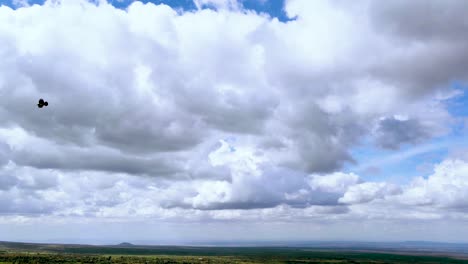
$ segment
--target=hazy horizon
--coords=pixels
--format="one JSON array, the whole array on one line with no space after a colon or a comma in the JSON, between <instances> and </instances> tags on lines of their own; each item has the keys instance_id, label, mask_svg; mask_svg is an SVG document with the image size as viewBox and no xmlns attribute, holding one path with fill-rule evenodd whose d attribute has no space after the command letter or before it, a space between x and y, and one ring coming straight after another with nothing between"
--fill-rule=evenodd
<instances>
[{"instance_id":1,"label":"hazy horizon","mask_svg":"<svg viewBox=\"0 0 468 264\"><path fill-rule=\"evenodd\" d=\"M52 240L29 240L7 241L0 240L0 242L25 243L42 244L84 245L97 246L118 246L122 244L128 244L134 246L180 246L223 247L262 247L275 246L298 247L344 247L352 245L357 246L373 246L377 247L386 246L394 246L394 247L410 245L419 246L429 246L436 247L441 245L444 246L467 246L468 251L468 242L457 242L427 241L396 240L384 241L360 240L273 240L202 240L182 241L168 240L164 241L150 240L116 241L107 240L96 241L73 239L56 239Z\"/></svg>"}]
</instances>

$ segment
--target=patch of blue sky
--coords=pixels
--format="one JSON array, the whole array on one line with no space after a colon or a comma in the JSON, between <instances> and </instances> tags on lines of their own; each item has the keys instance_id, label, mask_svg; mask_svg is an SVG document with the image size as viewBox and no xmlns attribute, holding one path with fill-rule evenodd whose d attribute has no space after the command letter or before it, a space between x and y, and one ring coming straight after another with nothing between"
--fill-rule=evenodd
<instances>
[{"instance_id":1,"label":"patch of blue sky","mask_svg":"<svg viewBox=\"0 0 468 264\"><path fill-rule=\"evenodd\" d=\"M290 21L295 19L293 18L289 18L284 10L285 0L244 0L243 3L243 7L248 10L254 10L259 13L265 13L269 15L270 17L275 18L282 22L285 22Z\"/></svg>"},{"instance_id":2,"label":"patch of blue sky","mask_svg":"<svg viewBox=\"0 0 468 264\"><path fill-rule=\"evenodd\" d=\"M366 144L362 146L352 149L351 154L357 163L353 164L347 164L343 171L357 173L363 180L370 181L381 181L392 182L400 184L406 183L417 176L427 176L432 174L433 165L439 163L446 158L452 145L456 144L455 139L450 137L444 137L435 139L420 145L406 145L397 150L389 150L380 148L370 144Z\"/></svg>"},{"instance_id":3,"label":"patch of blue sky","mask_svg":"<svg viewBox=\"0 0 468 264\"><path fill-rule=\"evenodd\" d=\"M378 147L373 144L370 139L365 140L361 145L352 149L350 153L357 163L347 163L343 171L349 172L353 172L359 175L365 180L395 182L401 184L406 183L413 178L417 176L427 177L433 173L433 166L450 157L450 154L459 149L468 149L468 131L467 127L468 107L468 84L459 82L453 82L451 87L455 90L462 92L443 101L447 110L455 120L452 124L450 133L418 145L406 145L397 150L386 150Z\"/></svg>"},{"instance_id":4,"label":"patch of blue sky","mask_svg":"<svg viewBox=\"0 0 468 264\"><path fill-rule=\"evenodd\" d=\"M288 18L284 10L285 0L243 0L241 3L244 9L254 11L258 13L268 14L272 18L276 18L280 21L285 22L295 19ZM137 0L143 3L164 4L169 6L174 9L186 11L195 11L197 8L193 0ZM40 5L44 4L45 0L0 0L0 5L5 5L15 9L19 7L18 3L22 2L26 2L30 5L36 4ZM108 0L108 3L112 4L115 8L125 9L135 1L133 0ZM206 5L201 8L208 8L213 9L213 6Z\"/></svg>"},{"instance_id":5,"label":"patch of blue sky","mask_svg":"<svg viewBox=\"0 0 468 264\"><path fill-rule=\"evenodd\" d=\"M156 5L163 4L167 5L174 9L186 11L192 11L197 10L197 8L193 1L194 0L139 0L137 1L141 2L145 4L148 3L152 3ZM124 9L126 8L134 2L136 2L132 0L108 0L108 2L117 8Z\"/></svg>"},{"instance_id":6,"label":"patch of blue sky","mask_svg":"<svg viewBox=\"0 0 468 264\"><path fill-rule=\"evenodd\" d=\"M224 140L228 145L229 143L229 151L232 152L236 152L236 149L234 145L235 144L237 140L234 136L231 136L224 139Z\"/></svg>"},{"instance_id":7,"label":"patch of blue sky","mask_svg":"<svg viewBox=\"0 0 468 264\"><path fill-rule=\"evenodd\" d=\"M16 9L18 6L17 1L11 0L0 0L0 6L6 6ZM30 3L39 4L41 4L45 1L30 1Z\"/></svg>"},{"instance_id":8,"label":"patch of blue sky","mask_svg":"<svg viewBox=\"0 0 468 264\"><path fill-rule=\"evenodd\" d=\"M394 182L400 184L406 183L413 178L417 176L427 177L433 173L433 166L450 157L450 154L457 150L464 149L468 149L468 139L465 132L460 132L459 129L453 129L452 132L444 136L433 139L421 144L413 144L405 145L397 150L389 150L380 148L371 143L367 143L352 149L351 154L357 163L353 164L347 164L344 169L347 172L353 172L359 175L365 180Z\"/></svg>"},{"instance_id":9,"label":"patch of blue sky","mask_svg":"<svg viewBox=\"0 0 468 264\"><path fill-rule=\"evenodd\" d=\"M460 94L450 98L444 101L444 103L449 113L454 117L459 118L463 118L461 119L468 117L468 84L460 83L458 82L453 84L453 88L456 90L461 92Z\"/></svg>"},{"instance_id":10,"label":"patch of blue sky","mask_svg":"<svg viewBox=\"0 0 468 264\"><path fill-rule=\"evenodd\" d=\"M193 0L137 0L143 3L152 3L157 5L164 4L169 6L175 9L182 9L186 11L197 10ZM134 2L134 0L107 0L107 2L117 8L124 9ZM0 5L4 5L8 6L12 8L16 8L18 7L17 3L22 1L14 0L0 0ZM41 5L45 3L45 0L24 0L30 5L36 4ZM93 0L89 0L89 2L97 2Z\"/></svg>"}]
</instances>

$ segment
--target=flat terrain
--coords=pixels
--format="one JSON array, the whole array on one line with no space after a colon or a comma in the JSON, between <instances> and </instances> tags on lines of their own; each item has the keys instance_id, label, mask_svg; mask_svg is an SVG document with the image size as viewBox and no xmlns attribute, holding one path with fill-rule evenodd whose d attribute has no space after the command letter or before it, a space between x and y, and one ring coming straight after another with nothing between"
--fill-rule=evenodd
<instances>
[{"instance_id":1,"label":"flat terrain","mask_svg":"<svg viewBox=\"0 0 468 264\"><path fill-rule=\"evenodd\" d=\"M447 256L430 256L420 252L415 252L420 256L412 255L408 251L387 253L381 252L365 252L361 250L345 249L331 249L275 247L192 247L170 246L134 246L130 245L110 246L67 245L0 242L0 264L27 263L129 263L239 263L375 263L468 263L466 259L457 259Z\"/></svg>"}]
</instances>

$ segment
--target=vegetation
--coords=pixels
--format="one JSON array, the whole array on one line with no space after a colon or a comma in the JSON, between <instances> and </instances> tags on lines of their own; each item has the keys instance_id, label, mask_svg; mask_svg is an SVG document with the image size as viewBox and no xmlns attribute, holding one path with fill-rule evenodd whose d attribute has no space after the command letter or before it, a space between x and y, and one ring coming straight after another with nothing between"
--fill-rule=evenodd
<instances>
[{"instance_id":1,"label":"vegetation","mask_svg":"<svg viewBox=\"0 0 468 264\"><path fill-rule=\"evenodd\" d=\"M256 263L335 263L419 263L468 263L468 260L455 259L446 257L423 255L415 256L408 252L377 253L365 252L360 252L354 249L319 249L291 247L193 247L171 246L137 246L126 243L115 246L63 245L51 244L36 244L22 243L0 242L0 264L35 263L72 263L131 264L182 263L208 263L212 264L231 263L251 264Z\"/></svg>"},{"instance_id":2,"label":"vegetation","mask_svg":"<svg viewBox=\"0 0 468 264\"><path fill-rule=\"evenodd\" d=\"M166 255L149 256L127 255L103 255L69 254L34 253L20 252L6 252L0 253L0 264L33 263L37 264L42 263L78 263L83 264L87 263L116 264L138 264L181 263L209 263L213 264L230 263L241 263L245 264L252 263L352 263L413 263L468 263L468 261L440 257L422 256L414 256L387 254L347 252L322 252L310 251L305 253L277 254L266 255L261 252L257 255L253 254L246 256L188 256Z\"/></svg>"}]
</instances>

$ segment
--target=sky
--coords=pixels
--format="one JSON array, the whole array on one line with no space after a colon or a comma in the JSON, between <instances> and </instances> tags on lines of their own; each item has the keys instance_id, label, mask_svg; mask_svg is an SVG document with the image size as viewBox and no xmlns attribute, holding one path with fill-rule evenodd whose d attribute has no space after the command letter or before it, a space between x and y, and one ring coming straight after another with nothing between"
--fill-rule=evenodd
<instances>
[{"instance_id":1,"label":"sky","mask_svg":"<svg viewBox=\"0 0 468 264\"><path fill-rule=\"evenodd\" d=\"M395 241L418 240L468 243L468 97L467 93L468 39L467 2L462 0L366 1L253 0L95 1L80 0L14 1L0 0L0 186L0 240L96 244L125 242L152 244L181 244L196 241ZM49 102L47 107L37 108L39 97Z\"/></svg>"}]
</instances>

